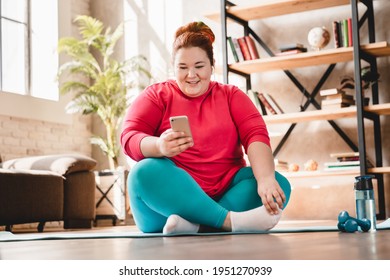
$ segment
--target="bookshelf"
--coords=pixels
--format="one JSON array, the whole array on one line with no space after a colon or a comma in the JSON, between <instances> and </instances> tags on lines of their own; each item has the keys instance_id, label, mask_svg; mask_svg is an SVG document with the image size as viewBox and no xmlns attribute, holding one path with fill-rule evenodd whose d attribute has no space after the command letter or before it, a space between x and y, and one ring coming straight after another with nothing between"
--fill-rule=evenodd
<instances>
[{"instance_id":1,"label":"bookshelf","mask_svg":"<svg viewBox=\"0 0 390 280\"><path fill-rule=\"evenodd\" d=\"M325 64L331 64L341 62L353 61L353 47L344 47L346 48L329 49L318 51L314 51L286 56L273 57L269 57L253 60L244 61L242 62L229 65L230 70L235 70L247 74L249 74L267 71L280 70L287 70L301 67L322 65ZM364 52L375 57L390 56L390 45L386 42L379 42L366 45L362 45L361 48Z\"/></svg>"},{"instance_id":2,"label":"bookshelf","mask_svg":"<svg viewBox=\"0 0 390 280\"><path fill-rule=\"evenodd\" d=\"M281 172L282 174L288 178L313 178L331 176L357 176L360 174L359 171L349 170L345 171L341 170L342 171L310 171L288 172ZM374 167L376 168L369 168L369 173L376 174L390 174L390 167L382 167L378 168Z\"/></svg>"},{"instance_id":3,"label":"bookshelf","mask_svg":"<svg viewBox=\"0 0 390 280\"><path fill-rule=\"evenodd\" d=\"M295 123L308 121L327 120L333 120L345 118L356 118L357 114L356 106L350 106L352 107L347 107L329 111L330 110L321 110L311 111L292 113L281 114L275 115L268 115L263 117L266 123L268 124L291 123ZM373 105L365 106L365 112L369 112L378 115L390 115L390 104L377 104Z\"/></svg>"},{"instance_id":4,"label":"bookshelf","mask_svg":"<svg viewBox=\"0 0 390 280\"><path fill-rule=\"evenodd\" d=\"M390 167L383 166L380 116L390 115L390 103L380 104L379 99L379 90L377 84L371 87L373 105L363 106L363 90L361 86L361 60L369 63L372 71L377 71L377 58L390 56L390 46L388 42L379 42L375 41L374 9L373 0L284 0L264 1L248 6L240 6L225 0L221 0L221 8L219 12L205 15L209 19L219 22L221 25L223 49L223 59L222 72L225 82L228 82L229 73L239 74L246 79L247 89L251 89L251 74L272 71L283 71L306 97L307 101L302 112L280 114L263 116L267 125L286 123L291 125L278 147L274 150L274 156L280 149L298 122L328 121L336 131L345 141L353 151L359 151L360 159L360 166L357 170L345 171L291 172L285 173L286 177L305 178L332 176L353 176L373 174L378 182L379 211L377 218L381 219L385 218L384 182L383 174L390 174ZM348 5L351 9L353 46L313 51L283 56L276 56L259 35L249 27L249 22L266 18L321 9L331 9L335 7ZM356 97L356 106L336 109L327 109L321 110L321 106L314 99L322 85L327 79L337 63L353 63ZM251 35L270 56L257 59L228 64L227 23L239 24L244 27L244 35ZM321 77L311 93L305 93L304 88L289 70L302 67L317 66L320 65L329 65L325 74ZM365 119L372 121L374 134L375 168L368 167L366 158ZM353 117L356 121L358 144L353 142L334 121ZM369 44L360 44L360 36L368 37ZM363 23L367 23L368 28L365 34L361 34ZM306 111L309 105L313 105L317 110L311 111ZM363 15L359 14L363 9Z\"/></svg>"},{"instance_id":5,"label":"bookshelf","mask_svg":"<svg viewBox=\"0 0 390 280\"><path fill-rule=\"evenodd\" d=\"M233 16L239 18L243 20L248 21L290 14L313 10L327 8L349 4L351 0L294 0L296 1L288 0L275 0L273 1L261 1L266 3L261 3L254 5L249 5L244 7L238 6L232 6L227 9L227 12ZM213 13L206 15L206 17L216 21L221 21L220 13Z\"/></svg>"}]
</instances>

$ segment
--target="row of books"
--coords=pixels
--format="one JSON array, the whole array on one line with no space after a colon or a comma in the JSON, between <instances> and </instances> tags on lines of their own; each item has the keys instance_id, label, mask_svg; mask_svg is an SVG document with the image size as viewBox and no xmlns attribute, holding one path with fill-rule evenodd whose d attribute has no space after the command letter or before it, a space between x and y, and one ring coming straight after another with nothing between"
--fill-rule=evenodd
<instances>
[{"instance_id":1,"label":"row of books","mask_svg":"<svg viewBox=\"0 0 390 280\"><path fill-rule=\"evenodd\" d=\"M303 44L299 43L294 43L296 44L287 45L280 47L279 48L279 52L274 55L276 56L281 56L295 54L305 52L307 52L307 49Z\"/></svg>"},{"instance_id":2,"label":"row of books","mask_svg":"<svg viewBox=\"0 0 390 280\"><path fill-rule=\"evenodd\" d=\"M340 89L336 88L331 88L333 89L325 89L320 91L320 96L322 97L321 104L321 109L335 109L339 108L348 107L355 104L354 96L351 95Z\"/></svg>"},{"instance_id":3,"label":"row of books","mask_svg":"<svg viewBox=\"0 0 390 280\"><path fill-rule=\"evenodd\" d=\"M329 155L331 156L329 157L337 159L335 161L327 162L324 163L324 171L331 171L352 170L358 170L360 167L360 161L359 152L343 152L341 153L333 153ZM373 167L372 163L368 160L367 163L368 167Z\"/></svg>"},{"instance_id":4,"label":"row of books","mask_svg":"<svg viewBox=\"0 0 390 280\"><path fill-rule=\"evenodd\" d=\"M253 39L249 36L247 36L236 38L230 36L228 37L227 38L228 42L233 55L234 60L236 63L248 60L259 59L260 57L255 43Z\"/></svg>"},{"instance_id":5,"label":"row of books","mask_svg":"<svg viewBox=\"0 0 390 280\"><path fill-rule=\"evenodd\" d=\"M275 115L276 114L283 114L284 112L272 96L266 93L260 93L256 91L250 90L248 90L248 95L252 101L259 110L264 115L271 114Z\"/></svg>"},{"instance_id":6,"label":"row of books","mask_svg":"<svg viewBox=\"0 0 390 280\"><path fill-rule=\"evenodd\" d=\"M346 18L348 19L344 19L337 21L333 21L333 27L334 43L334 47L336 48L345 47L349 47L353 46L352 29L352 19L350 18Z\"/></svg>"}]
</instances>

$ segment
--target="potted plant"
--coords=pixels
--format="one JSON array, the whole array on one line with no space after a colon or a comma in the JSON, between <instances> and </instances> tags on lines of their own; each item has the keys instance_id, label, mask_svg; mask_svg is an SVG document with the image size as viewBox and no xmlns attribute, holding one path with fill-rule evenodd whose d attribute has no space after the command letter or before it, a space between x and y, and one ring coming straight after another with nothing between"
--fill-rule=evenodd
<instances>
[{"instance_id":1,"label":"potted plant","mask_svg":"<svg viewBox=\"0 0 390 280\"><path fill-rule=\"evenodd\" d=\"M69 113L96 114L104 125L106 132L105 137L97 136L91 137L91 143L99 146L103 153L107 156L110 170L95 171L96 187L96 220L110 218L115 226L117 220L125 220L130 209L128 202L125 184L127 175L127 171L122 168L118 168L118 160L120 149L117 139L121 123L127 109L133 97L150 82L151 75L148 69L148 63L145 57L139 55L123 61L119 61L113 58L115 46L124 33L122 23L113 31L109 28L105 29L102 22L90 16L83 15L75 17L75 21L78 25L81 39L70 37L59 38L58 47L58 52L67 54L72 60L61 65L58 72L58 77L67 73L71 76L59 86L61 94L74 94L72 99L67 105L65 110Z\"/></svg>"},{"instance_id":2,"label":"potted plant","mask_svg":"<svg viewBox=\"0 0 390 280\"><path fill-rule=\"evenodd\" d=\"M367 106L369 102L369 98L364 96L365 91L371 86L379 81L380 74L372 72L370 66L366 66L362 68L361 69L361 76L362 88L362 92L364 99L364 105ZM345 76L341 77L340 85L340 89L355 89L355 81L353 77L351 76Z\"/></svg>"},{"instance_id":3,"label":"potted plant","mask_svg":"<svg viewBox=\"0 0 390 280\"><path fill-rule=\"evenodd\" d=\"M110 169L115 170L118 166L118 160L120 148L117 138L121 122L132 97L130 92L137 93L149 83L151 75L148 69L148 62L144 56L139 55L123 61L119 61L113 58L114 51L116 44L123 34L123 24L121 24L113 31L109 28L105 29L102 22L90 16L83 15L75 17L75 21L78 25L81 38L65 37L59 39L58 52L67 54L72 60L61 65L58 72L58 76L68 73L73 79L69 79L61 84L60 89L61 94L73 93L74 97L66 106L67 113L96 114L105 126L106 133L105 137L95 136L91 137L91 143L99 146L108 159Z\"/></svg>"}]
</instances>

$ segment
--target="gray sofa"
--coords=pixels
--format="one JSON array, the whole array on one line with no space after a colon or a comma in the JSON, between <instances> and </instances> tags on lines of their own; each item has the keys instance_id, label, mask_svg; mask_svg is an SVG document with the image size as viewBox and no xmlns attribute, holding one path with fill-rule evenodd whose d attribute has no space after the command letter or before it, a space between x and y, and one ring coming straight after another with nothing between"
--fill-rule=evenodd
<instances>
[{"instance_id":1,"label":"gray sofa","mask_svg":"<svg viewBox=\"0 0 390 280\"><path fill-rule=\"evenodd\" d=\"M12 231L12 226L17 224L38 222L38 231L43 231L45 222L52 221L64 221L64 228L91 228L95 217L95 178L93 170L96 165L96 161L91 158L77 154L60 154L56 155L37 156L20 158L6 161L0 164L0 225L5 225L7 230Z\"/></svg>"}]
</instances>

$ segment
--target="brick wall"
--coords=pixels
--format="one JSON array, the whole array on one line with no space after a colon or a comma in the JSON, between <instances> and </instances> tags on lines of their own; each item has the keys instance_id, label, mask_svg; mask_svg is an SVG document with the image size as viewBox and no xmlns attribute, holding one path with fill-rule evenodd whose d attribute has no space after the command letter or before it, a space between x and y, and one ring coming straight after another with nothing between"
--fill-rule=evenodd
<instances>
[{"instance_id":1,"label":"brick wall","mask_svg":"<svg viewBox=\"0 0 390 280\"><path fill-rule=\"evenodd\" d=\"M91 126L90 117L74 115L72 125L67 125L35 120L31 120L0 115L0 154L3 161L16 158L27 156L62 153L75 152L91 156L91 146L89 141Z\"/></svg>"}]
</instances>

